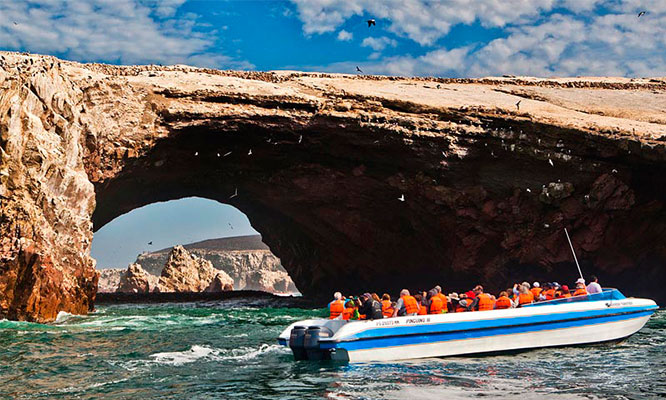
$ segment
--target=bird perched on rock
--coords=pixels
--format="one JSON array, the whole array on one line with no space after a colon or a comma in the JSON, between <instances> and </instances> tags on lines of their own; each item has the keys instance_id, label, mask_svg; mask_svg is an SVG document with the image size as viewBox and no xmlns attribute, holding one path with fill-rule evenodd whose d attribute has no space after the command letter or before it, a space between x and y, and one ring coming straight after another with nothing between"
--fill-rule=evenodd
<instances>
[{"instance_id":1,"label":"bird perched on rock","mask_svg":"<svg viewBox=\"0 0 666 400\"><path fill-rule=\"evenodd\" d=\"M376 21L374 19L370 19L366 21L368 25L368 27L375 26L376 26Z\"/></svg>"},{"instance_id":2,"label":"bird perched on rock","mask_svg":"<svg viewBox=\"0 0 666 400\"><path fill-rule=\"evenodd\" d=\"M520 104L522 100L520 100L515 104L517 108L517 110L520 110Z\"/></svg>"},{"instance_id":3,"label":"bird perched on rock","mask_svg":"<svg viewBox=\"0 0 666 400\"><path fill-rule=\"evenodd\" d=\"M639 18L645 15L646 13L646 11L642 11L638 13L637 17Z\"/></svg>"},{"instance_id":4,"label":"bird perched on rock","mask_svg":"<svg viewBox=\"0 0 666 400\"><path fill-rule=\"evenodd\" d=\"M357 66L356 67L356 71L362 73L364 72Z\"/></svg>"}]
</instances>

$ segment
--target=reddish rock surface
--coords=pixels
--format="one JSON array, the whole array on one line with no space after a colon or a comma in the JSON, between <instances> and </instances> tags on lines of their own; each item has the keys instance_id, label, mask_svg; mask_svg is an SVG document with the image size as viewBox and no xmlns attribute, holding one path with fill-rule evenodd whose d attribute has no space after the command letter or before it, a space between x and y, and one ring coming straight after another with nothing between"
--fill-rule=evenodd
<instances>
[{"instance_id":1,"label":"reddish rock surface","mask_svg":"<svg viewBox=\"0 0 666 400\"><path fill-rule=\"evenodd\" d=\"M158 278L148 273L138 264L135 263L130 265L123 275L121 275L119 285L115 292L132 293L148 293L154 291L158 283Z\"/></svg>"},{"instance_id":2,"label":"reddish rock surface","mask_svg":"<svg viewBox=\"0 0 666 400\"><path fill-rule=\"evenodd\" d=\"M0 318L52 321L59 311L84 313L93 307L98 278L89 251L92 232L123 213L153 202L198 195L233 205L245 213L305 296L329 297L336 288L350 292L385 291L443 285L454 290L481 282L492 291L526 279L569 281L576 276L563 229L568 226L586 272L599 274L603 284L620 286L627 294L646 295L665 302L666 258L666 84L661 79L587 78L494 78L475 80L376 77L284 72L229 72L183 67L83 65L40 56L2 53L0 80Z\"/></svg>"},{"instance_id":3,"label":"reddish rock surface","mask_svg":"<svg viewBox=\"0 0 666 400\"><path fill-rule=\"evenodd\" d=\"M173 248L159 278L158 286L155 291L162 292L200 292L204 291L215 292L229 290L233 290L233 279L225 272L216 270L213 266L211 262L191 254L182 246L178 245Z\"/></svg>"}]
</instances>

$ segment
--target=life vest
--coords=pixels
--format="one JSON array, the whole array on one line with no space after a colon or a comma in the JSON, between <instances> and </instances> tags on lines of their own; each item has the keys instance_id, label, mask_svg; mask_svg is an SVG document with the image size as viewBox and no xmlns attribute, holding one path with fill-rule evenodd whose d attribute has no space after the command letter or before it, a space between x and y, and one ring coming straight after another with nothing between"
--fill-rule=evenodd
<instances>
[{"instance_id":1,"label":"life vest","mask_svg":"<svg viewBox=\"0 0 666 400\"><path fill-rule=\"evenodd\" d=\"M495 303L489 295L485 293L481 293L477 296L478 298L478 310L481 311L485 311L492 310L494 309L494 305Z\"/></svg>"},{"instance_id":2,"label":"life vest","mask_svg":"<svg viewBox=\"0 0 666 400\"><path fill-rule=\"evenodd\" d=\"M530 289L530 291L535 299L541 294L542 290L542 288L538 287L534 287Z\"/></svg>"},{"instance_id":3,"label":"life vest","mask_svg":"<svg viewBox=\"0 0 666 400\"><path fill-rule=\"evenodd\" d=\"M562 296L562 298L568 298L572 297L571 293L563 293Z\"/></svg>"},{"instance_id":4,"label":"life vest","mask_svg":"<svg viewBox=\"0 0 666 400\"><path fill-rule=\"evenodd\" d=\"M442 302L442 308L441 313L447 313L448 311L448 300L446 296L442 293L438 293L436 297L440 298Z\"/></svg>"},{"instance_id":5,"label":"life vest","mask_svg":"<svg viewBox=\"0 0 666 400\"><path fill-rule=\"evenodd\" d=\"M506 309L511 308L512 304L511 300L507 297L506 296L502 296L497 299L495 303L495 309Z\"/></svg>"},{"instance_id":6,"label":"life vest","mask_svg":"<svg viewBox=\"0 0 666 400\"><path fill-rule=\"evenodd\" d=\"M533 295L530 293L520 293L518 297L519 303L519 305L528 304L532 303L534 299Z\"/></svg>"},{"instance_id":7,"label":"life vest","mask_svg":"<svg viewBox=\"0 0 666 400\"><path fill-rule=\"evenodd\" d=\"M443 305L441 298L437 295L431 298L430 310L430 314L440 314L442 313Z\"/></svg>"},{"instance_id":8,"label":"life vest","mask_svg":"<svg viewBox=\"0 0 666 400\"><path fill-rule=\"evenodd\" d=\"M385 318L389 318L393 316L394 310L391 305L391 301L387 300L384 300L381 302L382 306L382 313Z\"/></svg>"},{"instance_id":9,"label":"life vest","mask_svg":"<svg viewBox=\"0 0 666 400\"><path fill-rule=\"evenodd\" d=\"M573 294L573 296L587 295L588 293L586 289L584 288L578 288L580 289L576 289L576 290Z\"/></svg>"},{"instance_id":10,"label":"life vest","mask_svg":"<svg viewBox=\"0 0 666 400\"><path fill-rule=\"evenodd\" d=\"M345 309L344 306L343 302L340 300L335 300L329 304L330 315L329 317L330 319L334 319L341 315Z\"/></svg>"},{"instance_id":11,"label":"life vest","mask_svg":"<svg viewBox=\"0 0 666 400\"><path fill-rule=\"evenodd\" d=\"M413 296L409 295L405 295L407 296L402 296L403 302L405 309L405 313L408 314L414 314L418 313L419 308L416 300Z\"/></svg>"},{"instance_id":12,"label":"life vest","mask_svg":"<svg viewBox=\"0 0 666 400\"><path fill-rule=\"evenodd\" d=\"M354 308L344 308L344 310L342 313L342 319L345 320L350 320L354 312Z\"/></svg>"},{"instance_id":13,"label":"life vest","mask_svg":"<svg viewBox=\"0 0 666 400\"><path fill-rule=\"evenodd\" d=\"M455 312L463 312L467 311L466 308L461 305L459 304L461 303L457 303L455 307Z\"/></svg>"},{"instance_id":14,"label":"life vest","mask_svg":"<svg viewBox=\"0 0 666 400\"><path fill-rule=\"evenodd\" d=\"M417 315L427 315L428 313L427 305L426 307L424 304L420 304L420 306L418 310Z\"/></svg>"},{"instance_id":15,"label":"life vest","mask_svg":"<svg viewBox=\"0 0 666 400\"><path fill-rule=\"evenodd\" d=\"M549 289L544 292L547 301L548 300L553 300L555 297L556 290L554 289Z\"/></svg>"}]
</instances>

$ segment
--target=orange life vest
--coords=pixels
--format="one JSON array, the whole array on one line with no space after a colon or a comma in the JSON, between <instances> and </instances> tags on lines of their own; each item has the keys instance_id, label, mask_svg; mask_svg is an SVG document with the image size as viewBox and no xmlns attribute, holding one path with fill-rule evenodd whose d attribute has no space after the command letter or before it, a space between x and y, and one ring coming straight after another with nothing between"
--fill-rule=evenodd
<instances>
[{"instance_id":1,"label":"orange life vest","mask_svg":"<svg viewBox=\"0 0 666 400\"><path fill-rule=\"evenodd\" d=\"M381 302L382 306L382 313L385 318L388 318L393 316L394 309L393 309L391 305L391 301L387 300L384 300Z\"/></svg>"},{"instance_id":2,"label":"orange life vest","mask_svg":"<svg viewBox=\"0 0 666 400\"><path fill-rule=\"evenodd\" d=\"M458 303L455 308L455 312L463 312L467 311L465 307L464 307Z\"/></svg>"},{"instance_id":3,"label":"orange life vest","mask_svg":"<svg viewBox=\"0 0 666 400\"><path fill-rule=\"evenodd\" d=\"M442 313L446 313L448 312L448 308L447 303L448 305L448 300L446 296L442 293L438 293L437 296L438 297L442 300Z\"/></svg>"},{"instance_id":4,"label":"orange life vest","mask_svg":"<svg viewBox=\"0 0 666 400\"><path fill-rule=\"evenodd\" d=\"M344 305L342 301L340 300L334 300L334 301L330 303L329 307L330 313L330 319L334 319L341 315L343 313L344 309Z\"/></svg>"},{"instance_id":5,"label":"orange life vest","mask_svg":"<svg viewBox=\"0 0 666 400\"><path fill-rule=\"evenodd\" d=\"M477 297L478 297L478 310L481 311L493 310L494 308L495 303L492 298L488 294L484 293L480 293Z\"/></svg>"},{"instance_id":6,"label":"orange life vest","mask_svg":"<svg viewBox=\"0 0 666 400\"><path fill-rule=\"evenodd\" d=\"M528 304L532 303L534 301L534 297L533 296L531 293L520 293L518 298L519 302L519 305Z\"/></svg>"},{"instance_id":7,"label":"orange life vest","mask_svg":"<svg viewBox=\"0 0 666 400\"><path fill-rule=\"evenodd\" d=\"M572 297L571 293L563 293L562 296L562 298L567 298Z\"/></svg>"},{"instance_id":8,"label":"orange life vest","mask_svg":"<svg viewBox=\"0 0 666 400\"><path fill-rule=\"evenodd\" d=\"M548 300L553 300L555 297L556 290L554 289L549 289L544 292L547 301Z\"/></svg>"},{"instance_id":9,"label":"orange life vest","mask_svg":"<svg viewBox=\"0 0 666 400\"><path fill-rule=\"evenodd\" d=\"M430 314L440 314L442 313L443 305L441 298L437 295L431 298L430 310Z\"/></svg>"},{"instance_id":10,"label":"orange life vest","mask_svg":"<svg viewBox=\"0 0 666 400\"><path fill-rule=\"evenodd\" d=\"M534 287L530 289L530 290L535 300L536 299L537 299L540 294L541 294L542 290L542 288L538 287Z\"/></svg>"},{"instance_id":11,"label":"orange life vest","mask_svg":"<svg viewBox=\"0 0 666 400\"><path fill-rule=\"evenodd\" d=\"M342 319L345 320L350 320L354 312L354 308L344 308L344 310L342 313Z\"/></svg>"},{"instance_id":12,"label":"orange life vest","mask_svg":"<svg viewBox=\"0 0 666 400\"><path fill-rule=\"evenodd\" d=\"M427 306L423 305L425 304L420 304L420 306L418 310L417 315L427 315L428 313Z\"/></svg>"},{"instance_id":13,"label":"orange life vest","mask_svg":"<svg viewBox=\"0 0 666 400\"><path fill-rule=\"evenodd\" d=\"M578 288L580 289L576 289L576 290L573 294L573 296L586 295L588 294L587 290L584 288Z\"/></svg>"},{"instance_id":14,"label":"orange life vest","mask_svg":"<svg viewBox=\"0 0 666 400\"><path fill-rule=\"evenodd\" d=\"M402 296L404 307L405 305L405 310L406 314L414 314L418 313L419 309L416 299L413 296L409 295L405 295L407 296Z\"/></svg>"},{"instance_id":15,"label":"orange life vest","mask_svg":"<svg viewBox=\"0 0 666 400\"><path fill-rule=\"evenodd\" d=\"M511 300L507 297L506 296L502 296L497 299L495 303L495 309L506 309L511 308L512 304Z\"/></svg>"}]
</instances>

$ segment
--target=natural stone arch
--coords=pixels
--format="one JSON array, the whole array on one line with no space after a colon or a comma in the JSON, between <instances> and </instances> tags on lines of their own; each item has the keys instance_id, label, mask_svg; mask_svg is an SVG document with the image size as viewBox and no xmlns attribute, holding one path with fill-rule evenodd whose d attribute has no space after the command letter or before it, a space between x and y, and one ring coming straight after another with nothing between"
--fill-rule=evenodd
<instances>
[{"instance_id":1,"label":"natural stone arch","mask_svg":"<svg viewBox=\"0 0 666 400\"><path fill-rule=\"evenodd\" d=\"M96 287L94 261L88 256L93 229L140 205L194 195L232 204L247 215L305 295L327 297L335 288L350 292L426 288L440 282L453 289L484 281L493 291L516 280L575 275L562 227L569 227L590 272L604 272L607 284L619 284L640 270L639 278L625 284L629 290L662 297L666 247L665 178L664 114L639 104L663 104L664 82L613 80L547 80L519 79L457 80L360 77L291 73L239 73L178 67L119 67L61 62L53 58L6 53L0 76L0 125L2 218L0 222L0 315L16 319L51 321L60 310L82 314L93 307ZM640 100L627 102L628 92ZM520 111L513 105L522 97Z\"/></svg>"}]
</instances>

